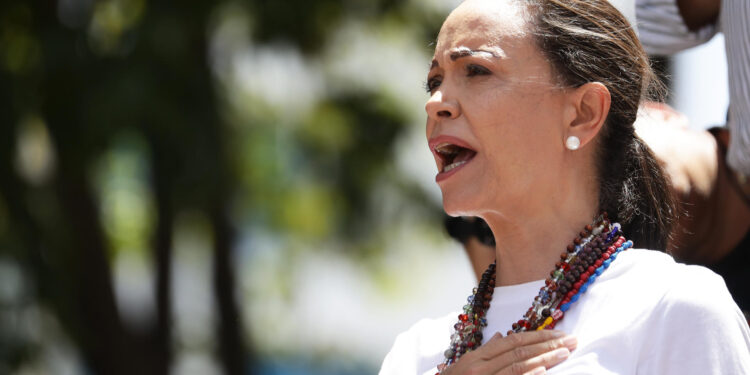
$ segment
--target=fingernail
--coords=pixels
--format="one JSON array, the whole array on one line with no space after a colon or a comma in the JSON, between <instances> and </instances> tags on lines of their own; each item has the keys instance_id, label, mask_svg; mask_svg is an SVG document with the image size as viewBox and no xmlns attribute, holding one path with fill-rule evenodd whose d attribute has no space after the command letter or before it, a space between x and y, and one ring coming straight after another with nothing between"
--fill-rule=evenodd
<instances>
[{"instance_id":1,"label":"fingernail","mask_svg":"<svg viewBox=\"0 0 750 375\"><path fill-rule=\"evenodd\" d=\"M546 370L544 367L540 367L535 369L530 372L531 375L542 375L546 374Z\"/></svg>"},{"instance_id":2,"label":"fingernail","mask_svg":"<svg viewBox=\"0 0 750 375\"><path fill-rule=\"evenodd\" d=\"M555 355L554 355L556 359L561 360L568 358L570 354L570 351L566 348L559 348L561 349L557 349Z\"/></svg>"},{"instance_id":3,"label":"fingernail","mask_svg":"<svg viewBox=\"0 0 750 375\"><path fill-rule=\"evenodd\" d=\"M566 336L562 341L563 345L568 348L571 349L577 347L577 338L573 336Z\"/></svg>"}]
</instances>

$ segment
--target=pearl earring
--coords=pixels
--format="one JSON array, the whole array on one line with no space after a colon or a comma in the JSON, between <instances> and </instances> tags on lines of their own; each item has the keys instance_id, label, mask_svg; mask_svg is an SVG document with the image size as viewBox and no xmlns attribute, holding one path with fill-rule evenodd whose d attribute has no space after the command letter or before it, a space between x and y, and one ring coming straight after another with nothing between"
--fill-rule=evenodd
<instances>
[{"instance_id":1,"label":"pearl earring","mask_svg":"<svg viewBox=\"0 0 750 375\"><path fill-rule=\"evenodd\" d=\"M569 136L566 140L565 142L566 148L573 151L578 149L580 145L580 140L578 137L574 136Z\"/></svg>"}]
</instances>

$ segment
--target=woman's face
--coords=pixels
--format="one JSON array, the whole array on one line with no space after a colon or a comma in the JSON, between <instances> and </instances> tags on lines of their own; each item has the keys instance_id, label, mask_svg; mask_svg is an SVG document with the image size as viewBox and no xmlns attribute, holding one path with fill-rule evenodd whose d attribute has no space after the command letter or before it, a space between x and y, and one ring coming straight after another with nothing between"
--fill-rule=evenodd
<instances>
[{"instance_id":1,"label":"woman's face","mask_svg":"<svg viewBox=\"0 0 750 375\"><path fill-rule=\"evenodd\" d=\"M436 180L442 191L445 211L452 215L483 216L487 213L518 214L518 210L534 209L555 196L565 165L564 120L572 115L566 105L566 90L561 89L553 82L552 69L536 46L519 9L511 2L496 0L469 0L458 7L446 20L441 29L427 81L430 97L425 108L428 115L426 131L430 148L435 158L438 170Z\"/></svg>"}]
</instances>

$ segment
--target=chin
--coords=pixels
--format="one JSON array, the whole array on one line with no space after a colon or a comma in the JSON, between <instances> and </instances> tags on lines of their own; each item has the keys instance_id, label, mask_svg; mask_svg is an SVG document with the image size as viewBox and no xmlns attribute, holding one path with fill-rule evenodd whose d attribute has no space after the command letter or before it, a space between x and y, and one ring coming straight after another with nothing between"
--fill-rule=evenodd
<instances>
[{"instance_id":1,"label":"chin","mask_svg":"<svg viewBox=\"0 0 750 375\"><path fill-rule=\"evenodd\" d=\"M480 211L476 201L471 197L454 195L443 192L443 210L450 216L456 217L459 216L477 216L477 213Z\"/></svg>"}]
</instances>

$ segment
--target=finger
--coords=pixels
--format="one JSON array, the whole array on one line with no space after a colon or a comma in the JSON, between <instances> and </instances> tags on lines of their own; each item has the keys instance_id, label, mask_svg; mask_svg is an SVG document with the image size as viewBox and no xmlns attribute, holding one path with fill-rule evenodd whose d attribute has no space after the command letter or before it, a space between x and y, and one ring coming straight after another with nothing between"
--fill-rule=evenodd
<instances>
[{"instance_id":1,"label":"finger","mask_svg":"<svg viewBox=\"0 0 750 375\"><path fill-rule=\"evenodd\" d=\"M524 363L531 359L539 357L543 355L557 350L563 348L569 352L573 350L577 347L577 339L572 336L567 336L563 338L557 338L539 343L523 346L516 347L491 359L487 363L487 368L496 371L500 370L514 363ZM522 373L531 370L526 368Z\"/></svg>"},{"instance_id":2,"label":"finger","mask_svg":"<svg viewBox=\"0 0 750 375\"><path fill-rule=\"evenodd\" d=\"M478 349L482 350L481 358L488 360L498 356L504 353L512 350L517 347L529 345L562 338L566 335L564 332L555 330L542 330L538 331L534 331L517 333L504 337L500 333L496 333L488 342Z\"/></svg>"},{"instance_id":3,"label":"finger","mask_svg":"<svg viewBox=\"0 0 750 375\"><path fill-rule=\"evenodd\" d=\"M536 371L540 368L548 369L562 362L570 356L570 352L567 347L563 347L554 350L526 360L521 362L515 362L501 370L497 375L523 375L532 371Z\"/></svg>"},{"instance_id":4,"label":"finger","mask_svg":"<svg viewBox=\"0 0 750 375\"><path fill-rule=\"evenodd\" d=\"M574 350L577 345L577 339L572 336L567 336L563 338L557 338L539 343L516 347L488 361L495 364L495 368L500 369L506 366L510 363L519 362L523 362L527 360L561 348L566 348L570 351Z\"/></svg>"}]
</instances>

